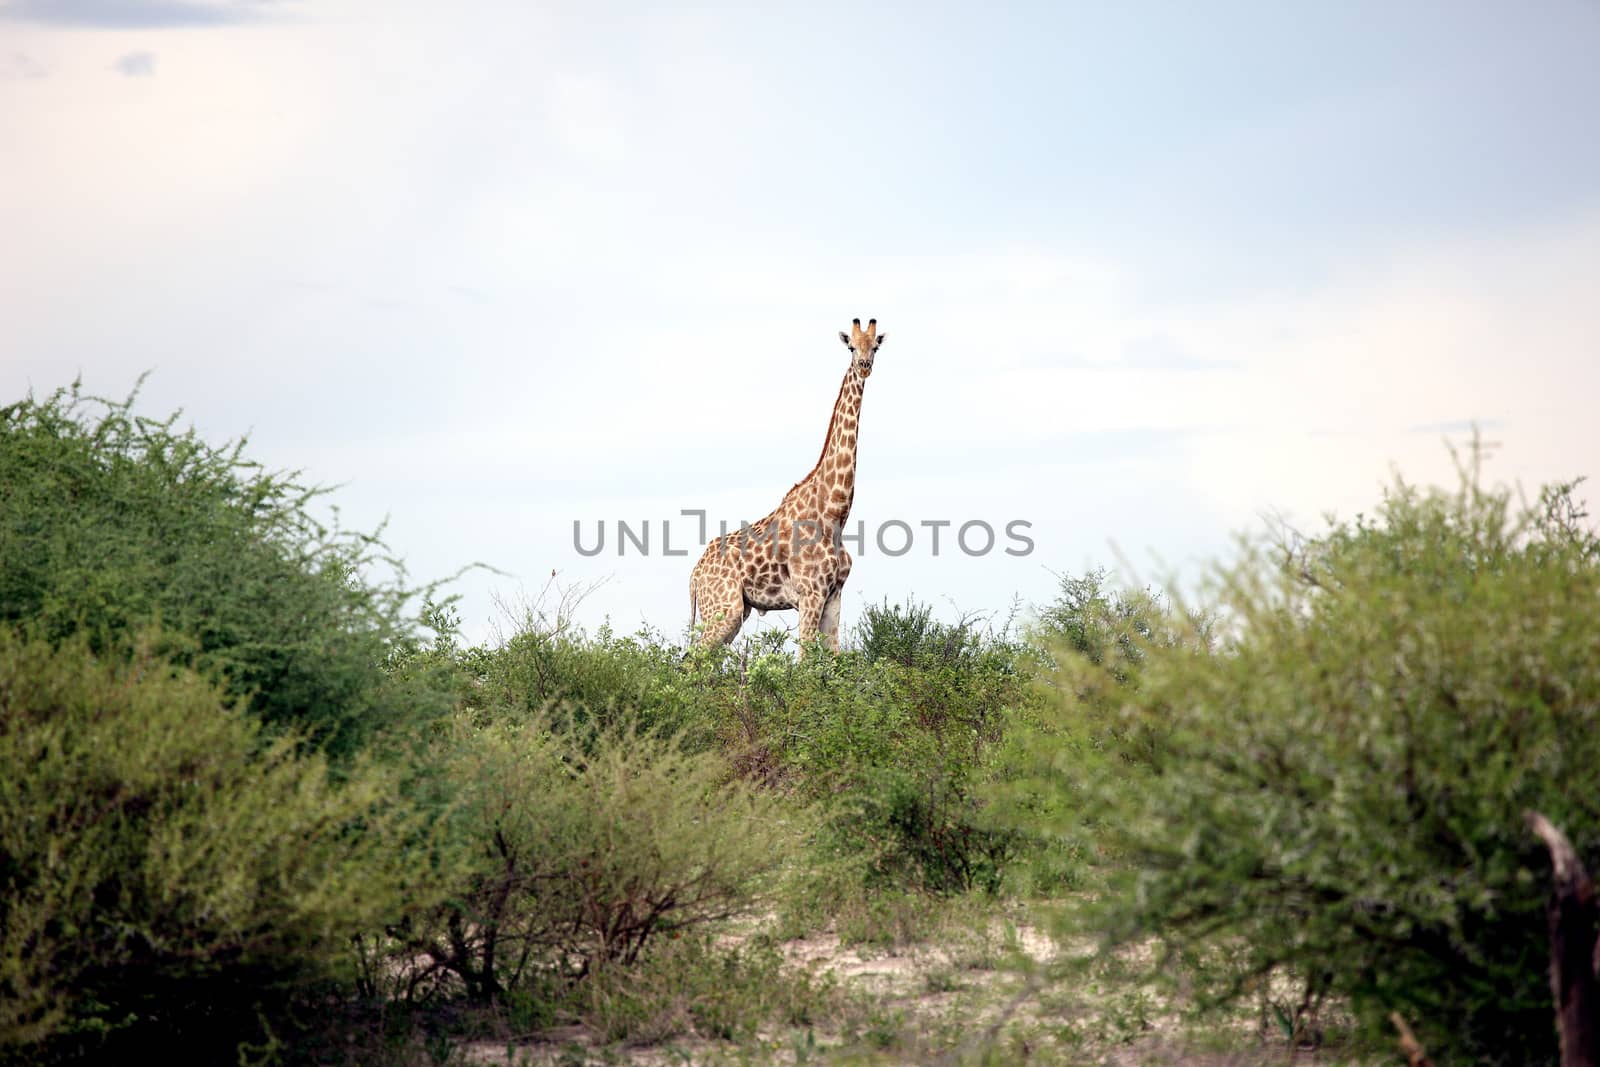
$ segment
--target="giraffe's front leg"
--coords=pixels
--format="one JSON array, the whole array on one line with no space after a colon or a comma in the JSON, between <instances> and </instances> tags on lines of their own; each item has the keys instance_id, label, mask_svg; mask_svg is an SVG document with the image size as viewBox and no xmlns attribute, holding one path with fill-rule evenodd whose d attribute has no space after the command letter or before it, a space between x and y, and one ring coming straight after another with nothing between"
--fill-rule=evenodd
<instances>
[{"instance_id":1,"label":"giraffe's front leg","mask_svg":"<svg viewBox=\"0 0 1600 1067\"><path fill-rule=\"evenodd\" d=\"M726 645L731 643L748 617L750 609L741 602L731 602L715 606L705 614L705 622L699 643L706 646Z\"/></svg>"},{"instance_id":2,"label":"giraffe's front leg","mask_svg":"<svg viewBox=\"0 0 1600 1067\"><path fill-rule=\"evenodd\" d=\"M704 624L698 642L706 646L725 645L731 643L750 613L750 607L744 600L741 589L736 585L707 583L699 595L700 615Z\"/></svg>"},{"instance_id":3,"label":"giraffe's front leg","mask_svg":"<svg viewBox=\"0 0 1600 1067\"><path fill-rule=\"evenodd\" d=\"M836 591L823 604L820 623L822 632L827 644L832 650L837 651L839 646L839 634L842 600L842 588Z\"/></svg>"},{"instance_id":4,"label":"giraffe's front leg","mask_svg":"<svg viewBox=\"0 0 1600 1067\"><path fill-rule=\"evenodd\" d=\"M799 598L797 605L799 616L798 638L803 656L821 630L824 618L825 602L821 594L816 592L807 592Z\"/></svg>"},{"instance_id":5,"label":"giraffe's front leg","mask_svg":"<svg viewBox=\"0 0 1600 1067\"><path fill-rule=\"evenodd\" d=\"M834 651L838 651L843 588L853 565L853 560L849 553L839 546L835 562L836 569L831 592L824 604L821 617L821 628L829 645Z\"/></svg>"}]
</instances>

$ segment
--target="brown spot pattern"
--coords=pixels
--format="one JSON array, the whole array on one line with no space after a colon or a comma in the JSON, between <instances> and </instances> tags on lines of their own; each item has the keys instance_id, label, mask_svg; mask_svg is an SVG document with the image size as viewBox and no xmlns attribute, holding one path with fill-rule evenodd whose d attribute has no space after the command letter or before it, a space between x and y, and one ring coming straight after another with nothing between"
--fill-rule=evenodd
<instances>
[{"instance_id":1,"label":"brown spot pattern","mask_svg":"<svg viewBox=\"0 0 1600 1067\"><path fill-rule=\"evenodd\" d=\"M840 542L853 500L856 471L857 429L865 380L870 376L875 356L886 335L878 334L875 318L864 331L856 319L849 335L841 334L852 356L834 405L822 452L810 473L789 490L778 507L746 530L732 531L711 541L690 575L691 625L697 616L705 623L699 639L702 644L730 643L751 611L796 609L799 613L799 637L803 648L820 632L830 647L837 649L842 592L854 561Z\"/></svg>"}]
</instances>

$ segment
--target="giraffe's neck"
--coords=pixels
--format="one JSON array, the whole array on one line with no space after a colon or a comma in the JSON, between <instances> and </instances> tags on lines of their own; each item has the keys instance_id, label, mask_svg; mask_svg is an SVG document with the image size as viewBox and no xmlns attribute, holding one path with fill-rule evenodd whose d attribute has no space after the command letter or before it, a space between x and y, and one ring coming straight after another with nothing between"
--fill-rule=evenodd
<instances>
[{"instance_id":1,"label":"giraffe's neck","mask_svg":"<svg viewBox=\"0 0 1600 1067\"><path fill-rule=\"evenodd\" d=\"M842 525L848 517L853 501L856 471L856 457L859 423L865 380L853 362L844 378L834 406L822 452L812 473L796 488L803 491L799 503L804 505L810 496L812 513L826 525Z\"/></svg>"}]
</instances>

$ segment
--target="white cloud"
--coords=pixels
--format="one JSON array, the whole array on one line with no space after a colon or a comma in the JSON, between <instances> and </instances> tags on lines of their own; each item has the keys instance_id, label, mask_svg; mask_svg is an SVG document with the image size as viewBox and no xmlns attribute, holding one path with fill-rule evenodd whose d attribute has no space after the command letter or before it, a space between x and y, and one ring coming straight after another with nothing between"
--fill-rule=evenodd
<instances>
[{"instance_id":1,"label":"white cloud","mask_svg":"<svg viewBox=\"0 0 1600 1067\"><path fill-rule=\"evenodd\" d=\"M543 96L546 108L545 114L555 140L562 149L582 159L606 163L619 163L625 158L627 137L624 117L632 108L615 84L603 76L592 74L558 73L552 76Z\"/></svg>"}]
</instances>

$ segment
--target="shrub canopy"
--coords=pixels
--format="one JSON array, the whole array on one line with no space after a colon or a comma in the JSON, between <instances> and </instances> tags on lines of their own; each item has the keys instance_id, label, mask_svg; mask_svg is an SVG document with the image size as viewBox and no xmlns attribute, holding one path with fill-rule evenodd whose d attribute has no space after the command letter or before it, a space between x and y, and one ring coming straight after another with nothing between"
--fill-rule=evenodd
<instances>
[{"instance_id":1,"label":"shrub canopy","mask_svg":"<svg viewBox=\"0 0 1600 1067\"><path fill-rule=\"evenodd\" d=\"M575 725L561 717L504 710L491 723L463 714L443 733L436 753L461 796L452 831L467 859L447 903L397 930L418 972L413 987L444 971L456 976L470 995L482 1000L530 986L559 986L605 967L634 964L650 944L753 909L794 852L809 813L783 797L728 778L726 764L713 753L688 753L673 739L646 734L626 725Z\"/></svg>"},{"instance_id":2,"label":"shrub canopy","mask_svg":"<svg viewBox=\"0 0 1600 1067\"><path fill-rule=\"evenodd\" d=\"M257 1017L348 961L350 937L428 899L429 857L418 821L397 800L399 776L357 759L334 781L321 754L302 754L291 736L267 740L257 719L230 704L213 683L140 650L127 659L97 657L81 639L58 644L22 638L0 626L0 788L0 1060L27 1048L29 1059L107 1055L106 1041L150 1042L159 1034L227 1059L241 1036L263 1037Z\"/></svg>"},{"instance_id":3,"label":"shrub canopy","mask_svg":"<svg viewBox=\"0 0 1600 1067\"><path fill-rule=\"evenodd\" d=\"M349 755L380 726L393 720L442 712L444 704L425 695L396 692L381 668L390 647L414 629L405 609L413 594L399 579L373 580L385 557L378 537L332 528L313 514L320 490L301 484L295 475L267 472L245 455L245 440L214 446L177 426L178 414L161 421L134 413L134 396L117 403L86 397L75 387L0 408L0 622L22 625L52 640L81 632L98 652L129 644L132 634L159 627L166 653L225 679L230 694L245 697L265 722L296 727L336 754Z\"/></svg>"},{"instance_id":4,"label":"shrub canopy","mask_svg":"<svg viewBox=\"0 0 1600 1067\"><path fill-rule=\"evenodd\" d=\"M1374 517L1337 525L1313 542L1255 551L1223 576L1218 599L1226 646L1217 654L1196 654L1203 641L1147 646L1137 685L1118 687L1119 757L1100 761L1095 796L1106 837L1132 865L1133 881L1109 897L1105 916L1120 938L1154 936L1210 965L1214 996L1236 997L1268 972L1285 968L1306 983L1309 1004L1330 992L1347 996L1375 1031L1398 1009L1438 1057L1483 1062L1550 1062L1556 1055L1547 969L1548 859L1522 820L1525 809L1541 810L1566 831L1591 871L1600 859L1600 551L1566 485L1547 490L1533 508L1513 508L1510 493L1483 489L1474 473L1454 494L1397 484ZM1057 705L1064 721L1079 707L1068 686Z\"/></svg>"}]
</instances>

